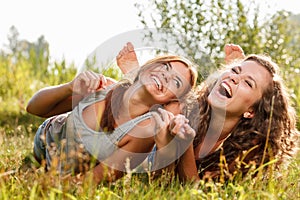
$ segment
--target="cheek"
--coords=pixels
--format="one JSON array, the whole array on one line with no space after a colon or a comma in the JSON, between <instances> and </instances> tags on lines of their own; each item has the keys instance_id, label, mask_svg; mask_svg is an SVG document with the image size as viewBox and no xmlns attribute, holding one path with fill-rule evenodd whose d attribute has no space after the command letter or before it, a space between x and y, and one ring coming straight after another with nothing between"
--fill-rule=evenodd
<instances>
[{"instance_id":1,"label":"cheek","mask_svg":"<svg viewBox=\"0 0 300 200\"><path fill-rule=\"evenodd\" d=\"M174 86L173 85L169 85L167 89L168 96L172 96L172 98L177 98L182 94L182 90L180 90Z\"/></svg>"},{"instance_id":2,"label":"cheek","mask_svg":"<svg viewBox=\"0 0 300 200\"><path fill-rule=\"evenodd\" d=\"M176 94L176 98L180 98L184 96L183 93L184 95L184 90L179 90L178 92L177 90L175 96Z\"/></svg>"},{"instance_id":3,"label":"cheek","mask_svg":"<svg viewBox=\"0 0 300 200\"><path fill-rule=\"evenodd\" d=\"M247 105L249 107L253 106L255 102L257 102L261 97L257 95L252 95L248 94L247 97L246 97L244 102L246 106Z\"/></svg>"},{"instance_id":4,"label":"cheek","mask_svg":"<svg viewBox=\"0 0 300 200\"><path fill-rule=\"evenodd\" d=\"M178 98L177 97L174 93L169 90L165 91L164 93L160 93L158 97L158 100L165 103L170 102L170 100L174 99Z\"/></svg>"}]
</instances>

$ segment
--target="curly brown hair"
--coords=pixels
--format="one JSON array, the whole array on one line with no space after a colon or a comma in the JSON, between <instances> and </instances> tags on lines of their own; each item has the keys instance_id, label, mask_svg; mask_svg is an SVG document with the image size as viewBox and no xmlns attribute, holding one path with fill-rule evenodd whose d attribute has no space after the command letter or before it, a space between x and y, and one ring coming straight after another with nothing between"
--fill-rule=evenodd
<instances>
[{"instance_id":1,"label":"curly brown hair","mask_svg":"<svg viewBox=\"0 0 300 200\"><path fill-rule=\"evenodd\" d=\"M250 169L246 166L251 162L257 167L262 164L277 158L276 166L278 166L286 159L294 155L297 149L298 137L299 133L296 127L296 113L290 102L289 96L282 80L278 74L278 67L269 57L260 55L249 55L240 62L249 61L254 61L267 69L272 76L273 81L263 93L262 98L253 105L255 115L252 119L241 118L235 127L231 132L231 135L223 143L222 148L203 158L197 160L200 177L207 172L213 172L217 178L220 173L220 155L224 156L228 165L228 174L233 174L236 170L240 171L244 174ZM197 134L194 140L194 147L200 144L204 139L210 120L211 107L208 102L208 96L213 87L216 82L216 77L212 76L196 90L197 95L196 102L189 105L186 111L190 120L191 124L195 129Z\"/></svg>"}]
</instances>

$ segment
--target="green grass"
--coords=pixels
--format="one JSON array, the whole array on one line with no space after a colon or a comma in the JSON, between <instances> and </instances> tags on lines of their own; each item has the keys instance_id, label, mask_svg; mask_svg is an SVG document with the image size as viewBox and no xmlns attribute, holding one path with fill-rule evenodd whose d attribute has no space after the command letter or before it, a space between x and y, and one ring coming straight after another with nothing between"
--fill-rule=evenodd
<instances>
[{"instance_id":1,"label":"green grass","mask_svg":"<svg viewBox=\"0 0 300 200\"><path fill-rule=\"evenodd\" d=\"M23 56L24 48L13 54L7 54L0 49L0 165L0 200L21 199L115 199L157 199L161 200L176 199L264 199L300 199L300 153L287 168L277 172L270 170L268 174L264 174L252 179L250 175L242 179L237 177L228 183L201 182L197 185L181 184L176 180L170 183L167 174L156 180L151 179L145 174L130 174L112 184L101 183L98 187L92 187L89 183L79 184L60 177L52 171L45 173L42 168L37 168L32 164L33 169L24 167L23 161L32 152L34 132L43 119L26 114L25 108L28 101L39 89L49 85L55 85L72 80L78 71L74 65L66 66L66 61L55 62L48 66L46 58L36 65L36 58L40 56L31 52L30 57ZM294 46L286 47L276 43L273 54L277 58L279 66L287 66L287 68L282 68L283 74L297 112L297 116L300 116L300 91L299 64L298 51ZM103 72L107 76L118 79L121 75L119 70L111 68ZM96 71L99 67L95 59L85 65ZM255 44L258 53L265 50L265 46ZM198 66L205 66L207 61L203 60ZM300 119L296 125L300 131ZM294 60L288 62L286 58L293 58ZM284 53L279 49L285 49ZM42 50L46 52L47 48Z\"/></svg>"},{"instance_id":2,"label":"green grass","mask_svg":"<svg viewBox=\"0 0 300 200\"><path fill-rule=\"evenodd\" d=\"M300 155L289 165L287 169L280 171L280 175L276 172L272 171L264 175L265 179L261 176L254 178L248 176L243 179L236 178L235 180L225 183L206 182L202 181L198 185L186 184L181 184L176 180L169 182L168 175L164 175L157 179L150 179L147 174L129 174L123 178L111 184L101 183L98 187L94 187L87 182L80 184L74 182L69 179L63 179L53 172L46 172L41 168L34 168L33 164L31 168L20 168L24 159L32 152L34 131L31 126L18 125L14 129L0 128L0 200L21 199L122 199L203 199L300 199L300 168Z\"/></svg>"}]
</instances>

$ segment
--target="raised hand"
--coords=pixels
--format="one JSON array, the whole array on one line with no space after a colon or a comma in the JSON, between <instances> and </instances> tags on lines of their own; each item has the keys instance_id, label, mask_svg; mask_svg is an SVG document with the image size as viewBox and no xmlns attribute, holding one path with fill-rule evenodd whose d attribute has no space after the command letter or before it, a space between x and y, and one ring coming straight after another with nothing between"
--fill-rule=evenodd
<instances>
[{"instance_id":1,"label":"raised hand","mask_svg":"<svg viewBox=\"0 0 300 200\"><path fill-rule=\"evenodd\" d=\"M156 133L155 137L155 141L158 148L166 146L167 144L175 138L178 141L184 141L188 142L192 141L196 134L194 129L192 129L188 123L189 122L184 115L179 114L179 115L174 116L172 113L165 110L161 108L159 108L157 113L153 113L153 118L155 119L156 125L155 133Z\"/></svg>"},{"instance_id":2,"label":"raised hand","mask_svg":"<svg viewBox=\"0 0 300 200\"><path fill-rule=\"evenodd\" d=\"M106 77L104 75L95 73L96 72L88 71L84 71L74 78L74 80L70 82L74 94L84 95L95 92L97 90L106 87L107 83Z\"/></svg>"},{"instance_id":3,"label":"raised hand","mask_svg":"<svg viewBox=\"0 0 300 200\"><path fill-rule=\"evenodd\" d=\"M188 125L188 121L184 115L177 115L175 116L171 113L163 109L159 108L157 113L153 113L153 117L156 123L155 136L154 138L156 146L156 151L154 164L153 169L159 170L167 167L168 169L172 170L174 166L174 161L183 155L192 144L191 144L196 134L194 130ZM193 159L193 150L191 154Z\"/></svg>"},{"instance_id":4,"label":"raised hand","mask_svg":"<svg viewBox=\"0 0 300 200\"><path fill-rule=\"evenodd\" d=\"M183 140L185 141L189 141L193 140L196 134L194 129L190 127L189 122L189 121L184 115L178 114L180 115L176 115L170 122L169 127L169 131L171 135L175 136L175 139Z\"/></svg>"},{"instance_id":5,"label":"raised hand","mask_svg":"<svg viewBox=\"0 0 300 200\"><path fill-rule=\"evenodd\" d=\"M168 129L171 119L174 118L174 114L161 108L158 108L158 112L153 112L153 114L152 115L156 123L155 130L155 142L158 148L166 146L173 138L174 137L170 134L169 133L169 127Z\"/></svg>"}]
</instances>

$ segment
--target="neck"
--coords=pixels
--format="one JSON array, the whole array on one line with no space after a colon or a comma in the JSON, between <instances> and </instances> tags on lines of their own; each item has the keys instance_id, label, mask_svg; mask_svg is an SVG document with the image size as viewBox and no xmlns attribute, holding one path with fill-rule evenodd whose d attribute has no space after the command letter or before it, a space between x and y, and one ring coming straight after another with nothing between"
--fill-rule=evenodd
<instances>
[{"instance_id":1,"label":"neck","mask_svg":"<svg viewBox=\"0 0 300 200\"><path fill-rule=\"evenodd\" d=\"M154 103L153 102L150 94L146 91L142 85L138 83L134 83L124 94L121 107L120 114L118 118L121 120L126 120L134 118L143 114L149 111L149 110Z\"/></svg>"},{"instance_id":2,"label":"neck","mask_svg":"<svg viewBox=\"0 0 300 200\"><path fill-rule=\"evenodd\" d=\"M212 108L211 113L211 118L207 132L205 137L201 144L197 146L196 150L195 151L195 156L200 158L204 157L217 148L221 145L224 140L225 139L229 136L231 132L236 125L239 119L237 118L231 118L227 116L225 111L216 110Z\"/></svg>"},{"instance_id":3,"label":"neck","mask_svg":"<svg viewBox=\"0 0 300 200\"><path fill-rule=\"evenodd\" d=\"M208 135L216 137L218 137L220 141L221 140L227 137L231 132L238 122L239 120L239 118L235 117L235 118L227 116L225 111L216 110L212 108L211 113L211 118L208 131L207 134Z\"/></svg>"}]
</instances>

